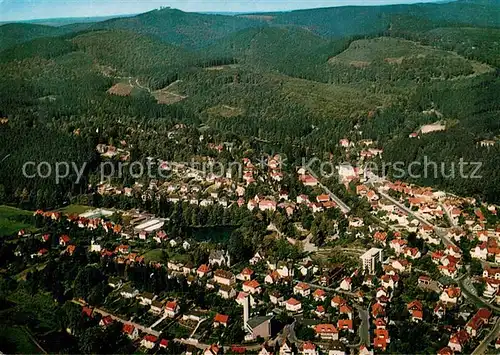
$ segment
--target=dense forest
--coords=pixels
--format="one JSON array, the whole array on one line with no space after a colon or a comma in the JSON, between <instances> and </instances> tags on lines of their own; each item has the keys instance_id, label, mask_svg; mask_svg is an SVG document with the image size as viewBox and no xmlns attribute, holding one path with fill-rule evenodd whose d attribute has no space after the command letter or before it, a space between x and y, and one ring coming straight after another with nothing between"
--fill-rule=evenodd
<instances>
[{"instance_id":1,"label":"dense forest","mask_svg":"<svg viewBox=\"0 0 500 355\"><path fill-rule=\"evenodd\" d=\"M150 155L177 160L208 153L196 143L202 131L214 141L233 141L239 147L222 159L238 159L249 152L283 152L291 163L299 163L302 157L332 157L346 159L338 152L337 143L343 137L376 139L384 149L384 160L409 162L427 157L436 161L482 161L482 180L422 178L417 183L442 187L457 193L499 202L500 189L495 171L498 147L480 148L477 143L484 139L497 139L500 128L498 123L500 82L499 71L500 5L495 1L460 1L451 3L362 7L344 7L247 16L227 16L188 13L170 9L155 10L141 15L93 23L73 24L57 27L28 24L9 24L0 26L0 116L9 119L0 125L0 159L7 157L0 165L0 203L13 202L27 207L55 207L86 191L88 182L95 182L94 170L100 160L93 148L98 144L126 140L131 148L132 159L144 159ZM23 179L21 169L25 161L47 161L53 163L62 159L85 165L84 180L77 183L71 174L59 185L43 179ZM422 113L433 108L449 128L444 132L434 133L412 140L407 137L422 125L437 121L438 117ZM170 129L178 123L187 124L189 128L180 143L164 139ZM111 96L106 90L118 83L134 88L129 96ZM157 104L157 89L183 98L169 104Z\"/></svg>"}]
</instances>

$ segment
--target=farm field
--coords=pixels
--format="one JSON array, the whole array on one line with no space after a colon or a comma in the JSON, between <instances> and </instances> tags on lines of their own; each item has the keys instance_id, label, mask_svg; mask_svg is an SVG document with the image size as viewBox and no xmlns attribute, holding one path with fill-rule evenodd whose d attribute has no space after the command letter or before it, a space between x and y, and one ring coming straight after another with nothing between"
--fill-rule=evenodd
<instances>
[{"instance_id":1,"label":"farm field","mask_svg":"<svg viewBox=\"0 0 500 355\"><path fill-rule=\"evenodd\" d=\"M80 214L92 209L91 207L83 205L72 204L57 211L67 214Z\"/></svg>"},{"instance_id":2,"label":"farm field","mask_svg":"<svg viewBox=\"0 0 500 355\"><path fill-rule=\"evenodd\" d=\"M17 232L22 229L26 229L30 231L35 230L35 227L31 224L30 219L31 221L32 212L27 211L19 209L12 207L2 205L0 208L0 237L3 236L10 235Z\"/></svg>"}]
</instances>

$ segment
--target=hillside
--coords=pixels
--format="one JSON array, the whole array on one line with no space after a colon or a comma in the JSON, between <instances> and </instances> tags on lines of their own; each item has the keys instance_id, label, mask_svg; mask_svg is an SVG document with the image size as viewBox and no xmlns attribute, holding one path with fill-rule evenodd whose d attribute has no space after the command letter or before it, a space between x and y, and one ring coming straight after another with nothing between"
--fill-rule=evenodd
<instances>
[{"instance_id":1,"label":"hillside","mask_svg":"<svg viewBox=\"0 0 500 355\"><path fill-rule=\"evenodd\" d=\"M295 11L283 13L270 13L262 14L269 25L292 25L301 27L323 36L336 37L371 35L384 32L396 24L403 28L410 28L415 31L432 28L442 27L443 25L460 23L483 27L500 26L500 8L497 3L493 2L487 4L461 1L449 3L377 6L348 6ZM252 18L259 18L254 15Z\"/></svg>"},{"instance_id":2,"label":"hillside","mask_svg":"<svg viewBox=\"0 0 500 355\"><path fill-rule=\"evenodd\" d=\"M26 42L36 38L45 37L52 37L59 36L70 31L71 30L35 24L14 23L8 24L0 25L0 51L20 43Z\"/></svg>"},{"instance_id":3,"label":"hillside","mask_svg":"<svg viewBox=\"0 0 500 355\"><path fill-rule=\"evenodd\" d=\"M166 42L192 48L205 46L214 42L230 34L249 27L261 26L262 22L258 21L230 16L201 14L195 13L188 13L178 10L168 9L155 10L132 17L112 19L107 21L97 23L89 27L91 30L108 29L113 29L130 30L142 34L152 35Z\"/></svg>"},{"instance_id":4,"label":"hillside","mask_svg":"<svg viewBox=\"0 0 500 355\"><path fill-rule=\"evenodd\" d=\"M95 31L76 36L71 40L79 49L89 54L101 65L110 67L118 72L119 76L137 76L148 80L148 85L157 88L165 86L177 76L179 72L194 64L194 56L187 51L179 47L167 44L150 37L130 32L120 31Z\"/></svg>"}]
</instances>

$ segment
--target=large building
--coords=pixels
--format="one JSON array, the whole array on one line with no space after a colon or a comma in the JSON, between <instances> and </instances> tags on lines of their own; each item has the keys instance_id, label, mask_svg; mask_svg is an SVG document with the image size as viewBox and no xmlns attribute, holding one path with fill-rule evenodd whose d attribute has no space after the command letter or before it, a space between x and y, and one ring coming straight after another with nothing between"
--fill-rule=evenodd
<instances>
[{"instance_id":1,"label":"large building","mask_svg":"<svg viewBox=\"0 0 500 355\"><path fill-rule=\"evenodd\" d=\"M363 270L366 271L370 274L375 274L375 271L377 263L382 263L382 249L376 248L372 248L366 252L360 257L362 262Z\"/></svg>"}]
</instances>

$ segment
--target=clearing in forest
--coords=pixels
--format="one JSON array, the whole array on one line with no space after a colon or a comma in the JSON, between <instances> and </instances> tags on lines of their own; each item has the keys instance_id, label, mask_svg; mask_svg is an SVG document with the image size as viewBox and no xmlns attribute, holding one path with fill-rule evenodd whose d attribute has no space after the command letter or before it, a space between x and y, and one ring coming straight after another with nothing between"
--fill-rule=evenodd
<instances>
[{"instance_id":1,"label":"clearing in forest","mask_svg":"<svg viewBox=\"0 0 500 355\"><path fill-rule=\"evenodd\" d=\"M236 107L232 107L227 105L219 105L208 109L207 111L209 114L223 117L228 118L236 117L242 115L244 111L240 108Z\"/></svg>"},{"instance_id":2,"label":"clearing in forest","mask_svg":"<svg viewBox=\"0 0 500 355\"><path fill-rule=\"evenodd\" d=\"M134 87L128 83L120 82L119 82L106 91L110 94L120 96L130 96Z\"/></svg>"}]
</instances>

